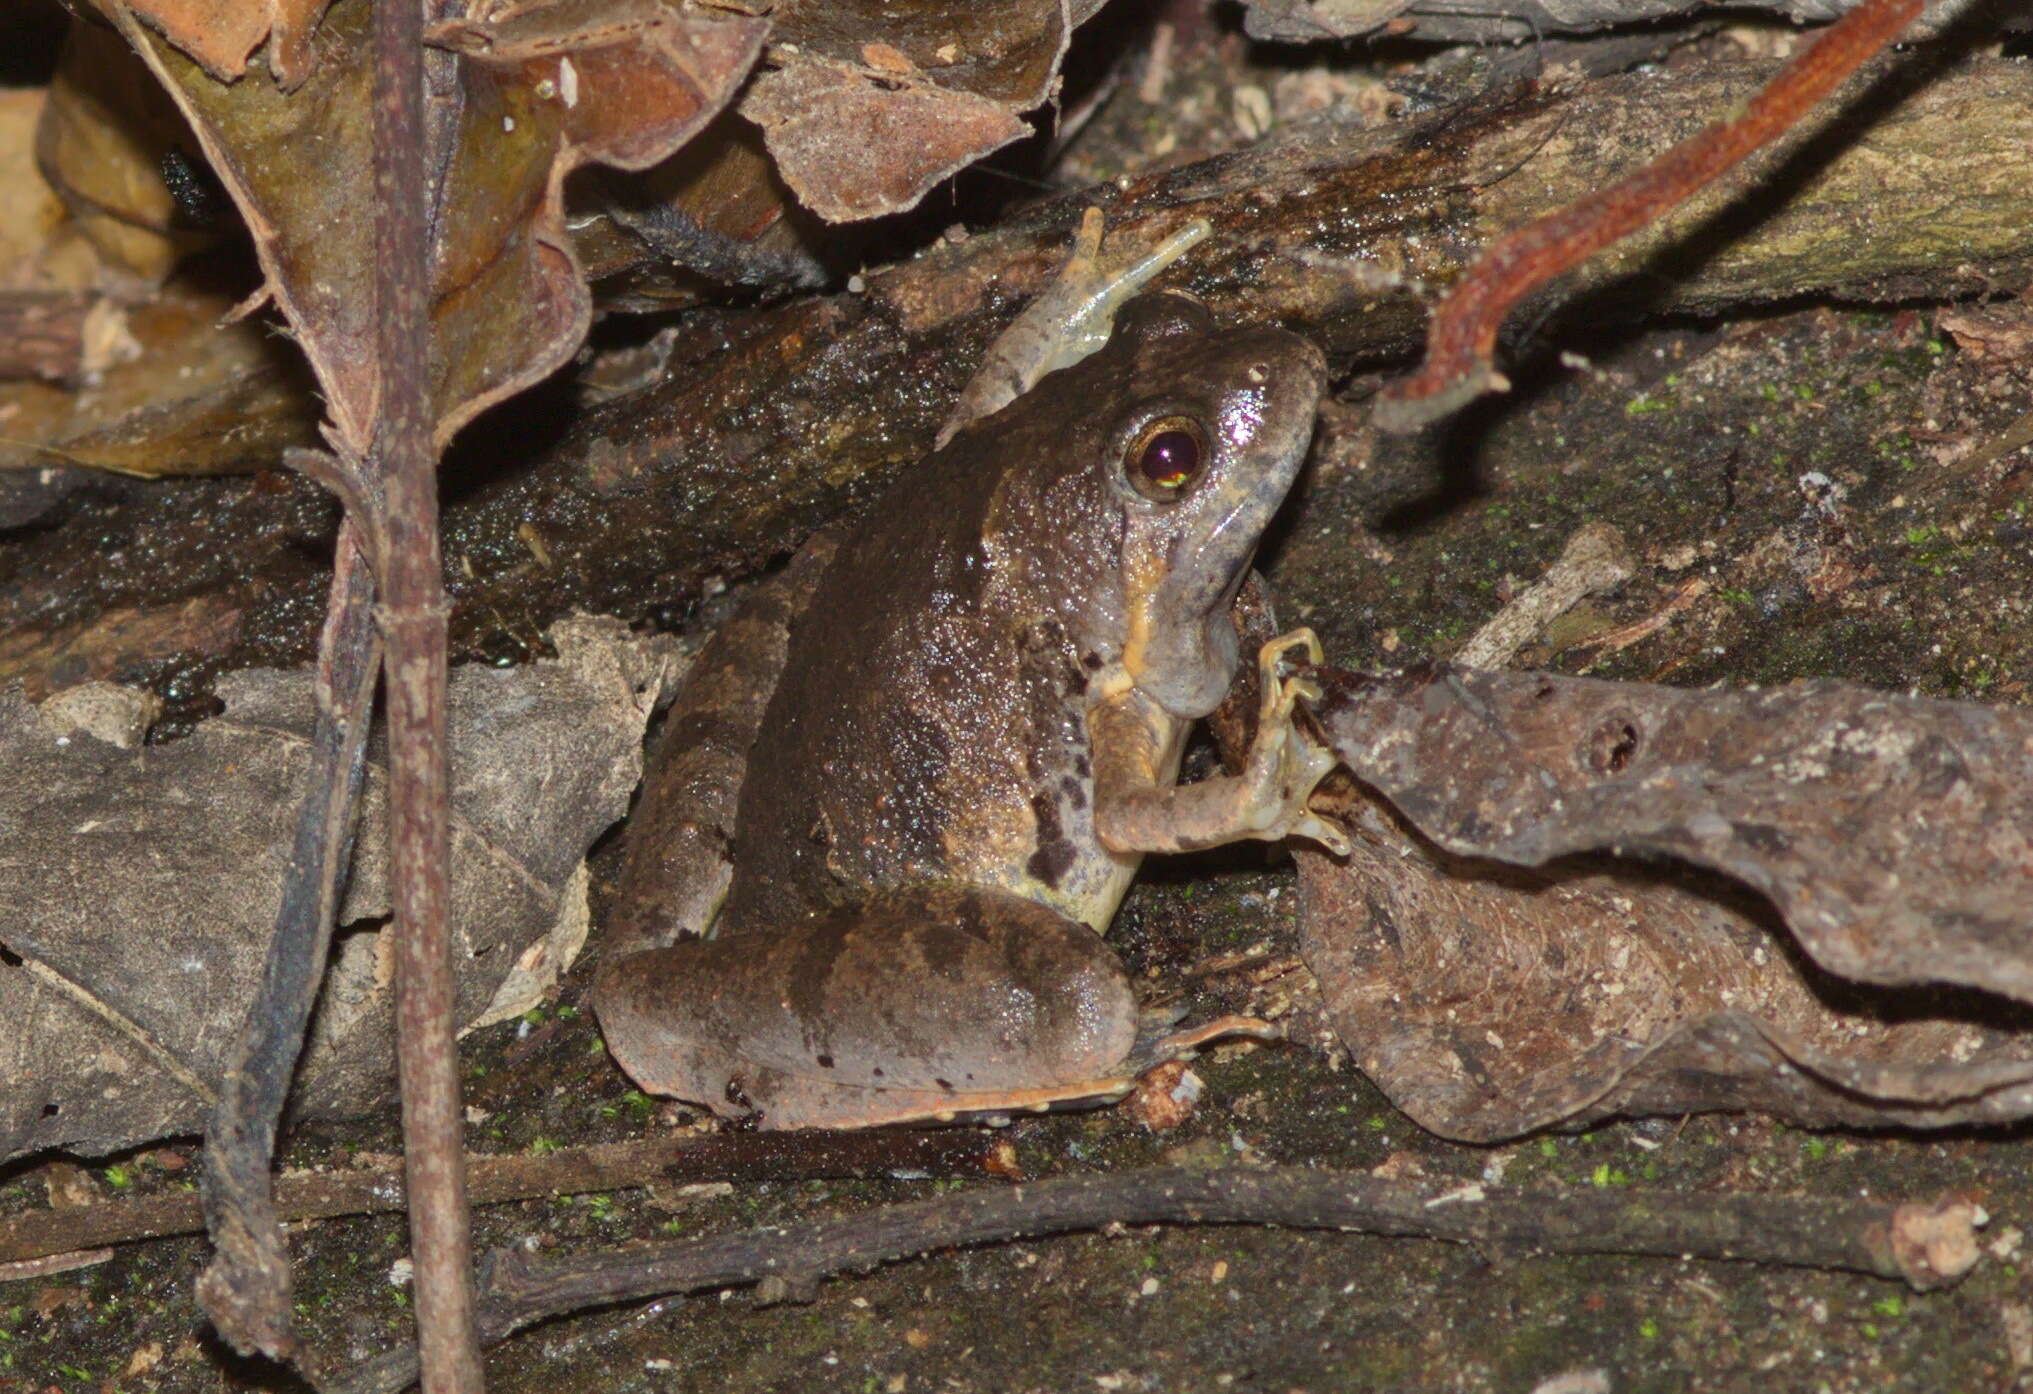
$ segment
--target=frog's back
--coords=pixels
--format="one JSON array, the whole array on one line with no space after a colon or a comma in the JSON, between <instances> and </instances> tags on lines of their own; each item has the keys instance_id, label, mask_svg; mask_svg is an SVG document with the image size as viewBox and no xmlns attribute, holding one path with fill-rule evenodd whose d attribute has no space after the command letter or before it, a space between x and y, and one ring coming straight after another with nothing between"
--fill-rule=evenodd
<instances>
[{"instance_id":1,"label":"frog's back","mask_svg":"<svg viewBox=\"0 0 2033 1394\"><path fill-rule=\"evenodd\" d=\"M994 547L983 541L999 472L964 440L908 475L835 558L793 632L791 654L750 755L736 847L737 874L720 922L723 934L772 925L899 886L946 881L1007 889L1079 915L1085 883L1115 874L1117 863L1093 843L1084 788L1091 770L1084 719L1086 676L1076 642L1049 607L1022 603L1021 589L991 584ZM1037 444L1001 437L998 451Z\"/></svg>"},{"instance_id":2,"label":"frog's back","mask_svg":"<svg viewBox=\"0 0 2033 1394\"><path fill-rule=\"evenodd\" d=\"M1221 330L1198 302L1157 294L1126 306L1105 348L1057 373L905 474L834 557L791 636L790 655L747 763L723 934L765 929L906 885L948 882L1015 893L1098 929L1111 917L1138 857L1105 849L1094 831L1094 768L1088 720L1093 694L1141 693L1155 778L1168 776L1185 730L1227 691L1238 654L1228 611L1260 534L1302 460L1323 370L1317 349L1278 329Z\"/></svg>"}]
</instances>

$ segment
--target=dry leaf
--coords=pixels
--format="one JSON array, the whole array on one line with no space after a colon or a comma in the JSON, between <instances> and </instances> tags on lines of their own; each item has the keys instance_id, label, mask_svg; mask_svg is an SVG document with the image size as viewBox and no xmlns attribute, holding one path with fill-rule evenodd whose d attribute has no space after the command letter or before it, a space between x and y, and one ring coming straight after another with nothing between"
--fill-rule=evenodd
<instances>
[{"instance_id":1,"label":"dry leaf","mask_svg":"<svg viewBox=\"0 0 2033 1394\"><path fill-rule=\"evenodd\" d=\"M182 288L174 283L152 299L127 309L122 326L140 351L100 372L90 392L81 393L28 382L0 383L0 411L8 411L0 433L0 469L84 467L146 477L180 474L245 473L278 466L285 448L315 446L321 407L300 357L265 317L221 323L234 303L224 296Z\"/></svg>"},{"instance_id":2,"label":"dry leaf","mask_svg":"<svg viewBox=\"0 0 2033 1394\"><path fill-rule=\"evenodd\" d=\"M259 976L289 852L289 825L275 813L297 802L312 718L308 672L245 671L221 681L227 712L176 743L123 751L81 733L55 736L18 692L0 698L0 897L11 908L0 937L0 1051L0 1158L55 1146L93 1154L203 1128L217 1075L240 1028L239 1011ZM622 814L639 775L641 733L661 680L669 642L636 640L616 621L576 621L552 631L561 659L504 671L470 665L455 672L450 695L453 825L451 912L462 1026L483 1018L511 970L545 967L527 952L565 920L567 933L543 953L553 974L584 909L570 902L587 845ZM392 1000L374 962L386 900L385 783L374 755L341 932L293 1103L299 1117L349 1116L374 1106L392 1085Z\"/></svg>"},{"instance_id":3,"label":"dry leaf","mask_svg":"<svg viewBox=\"0 0 2033 1394\"><path fill-rule=\"evenodd\" d=\"M1731 875L1771 897L1804 950L1828 971L1856 981L1895 985L1959 984L2033 1001L2033 711L1898 696L1833 682L1798 683L1763 692L1697 691L1552 676L1440 670L1373 682L1338 674L1319 712L1338 753L1417 827L1452 852L1528 865L1595 848L1670 857Z\"/></svg>"},{"instance_id":4,"label":"dry leaf","mask_svg":"<svg viewBox=\"0 0 2033 1394\"><path fill-rule=\"evenodd\" d=\"M863 62L867 46L881 46L921 69L936 69L935 80L951 90L965 91L1021 112L1036 107L1050 96L1071 28L1098 9L1099 0L1069 6L1065 0L1010 0L990 6L964 0L786 0L774 10L773 56L793 48L797 55L838 63Z\"/></svg>"},{"instance_id":5,"label":"dry leaf","mask_svg":"<svg viewBox=\"0 0 2033 1394\"><path fill-rule=\"evenodd\" d=\"M45 179L35 160L35 137L47 99L46 91L30 88L0 88L0 184L9 194L0 204L0 291L86 294L100 287L100 266L96 252L71 223L63 201Z\"/></svg>"},{"instance_id":6,"label":"dry leaf","mask_svg":"<svg viewBox=\"0 0 2033 1394\"><path fill-rule=\"evenodd\" d=\"M477 412L548 374L577 347L590 317L590 301L563 222L560 189L566 173L589 160L639 169L667 155L712 117L750 68L764 33L761 21L658 7L618 40L606 31L571 29L533 58L513 32L473 24L440 37L460 47L452 98L439 107L456 132L433 227L432 396L440 444ZM379 372L371 348L374 254L368 121L372 78L366 0L339 0L325 17L316 65L300 88L287 94L262 81L223 85L121 10L122 29L178 101L253 234L270 285L328 393L330 411L342 440L361 453L370 435ZM518 7L508 19L549 7Z\"/></svg>"},{"instance_id":7,"label":"dry leaf","mask_svg":"<svg viewBox=\"0 0 2033 1394\"><path fill-rule=\"evenodd\" d=\"M696 303L731 285L813 289L829 279L829 267L856 266L861 239L830 228L802 206L778 174L759 126L730 109L675 155L640 173L602 171L596 180L574 181L573 238L603 307L651 311Z\"/></svg>"},{"instance_id":8,"label":"dry leaf","mask_svg":"<svg viewBox=\"0 0 2033 1394\"><path fill-rule=\"evenodd\" d=\"M759 78L741 104L741 112L762 126L781 175L806 207L830 221L853 221L911 209L935 185L985 155L1028 134L1030 128L1005 105L971 93L923 84L892 88L847 65L808 60Z\"/></svg>"},{"instance_id":9,"label":"dry leaf","mask_svg":"<svg viewBox=\"0 0 2033 1394\"><path fill-rule=\"evenodd\" d=\"M1295 43L1330 41L1372 32L1411 7L1414 0L1249 0L1243 17L1247 34L1261 41Z\"/></svg>"},{"instance_id":10,"label":"dry leaf","mask_svg":"<svg viewBox=\"0 0 2033 1394\"><path fill-rule=\"evenodd\" d=\"M790 0L776 11L772 58L778 68L759 77L741 101L740 112L762 126L780 174L805 206L829 221L853 221L910 209L938 182L1031 130L1019 117L1050 98L1076 15L1064 0L1029 0L986 7L957 0L924 0L902 7L879 0Z\"/></svg>"},{"instance_id":11,"label":"dry leaf","mask_svg":"<svg viewBox=\"0 0 2033 1394\"><path fill-rule=\"evenodd\" d=\"M733 120L724 118L671 159L639 176L606 176L596 194L575 190L593 216L574 223L582 254L603 275L602 302L643 310L700 299L701 280L722 286L808 287L859 265L860 238L845 238L819 221L854 221L908 209L949 175L1030 131L1020 116L1051 98L1070 27L1098 9L1098 0L1030 0L987 6L955 0L791 0L773 10L772 70L757 79Z\"/></svg>"},{"instance_id":12,"label":"dry leaf","mask_svg":"<svg viewBox=\"0 0 2033 1394\"><path fill-rule=\"evenodd\" d=\"M173 103L120 38L97 24L79 21L69 30L36 131L36 160L43 179L58 193L79 228L107 264L128 274L136 283L158 283L185 253L216 240L212 232L187 226L165 181L162 160L175 151L195 152L192 135Z\"/></svg>"},{"instance_id":13,"label":"dry leaf","mask_svg":"<svg viewBox=\"0 0 2033 1394\"><path fill-rule=\"evenodd\" d=\"M253 51L269 40L268 68L282 87L295 87L308 73L312 61L311 37L329 0L135 0L132 11L184 53L197 61L217 80L230 81L243 75Z\"/></svg>"},{"instance_id":14,"label":"dry leaf","mask_svg":"<svg viewBox=\"0 0 2033 1394\"><path fill-rule=\"evenodd\" d=\"M1302 852L1303 944L1344 1042L1392 1099L1434 1132L1481 1142L1614 1114L1756 1108L1809 1124L1941 1126L2033 1115L2033 1012L1971 992L1858 989L1798 960L1787 934L1825 967L1852 979L1924 985L1950 980L2023 996L2026 854L2033 714L1895 697L1837 684L1804 684L1767 693L1695 692L1538 675L1445 671L1371 681L1329 672L1321 713L1336 750L1390 805L1349 793L1344 809L1361 834L1347 862ZM1771 904L1721 879L1571 852L1603 846L1726 870L1766 892Z\"/></svg>"}]
</instances>

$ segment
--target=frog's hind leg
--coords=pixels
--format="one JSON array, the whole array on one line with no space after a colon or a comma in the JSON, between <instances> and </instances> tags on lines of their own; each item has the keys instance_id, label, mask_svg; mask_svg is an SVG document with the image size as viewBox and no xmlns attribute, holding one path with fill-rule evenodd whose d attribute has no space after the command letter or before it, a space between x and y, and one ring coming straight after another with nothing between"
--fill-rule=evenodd
<instances>
[{"instance_id":1,"label":"frog's hind leg","mask_svg":"<svg viewBox=\"0 0 2033 1394\"><path fill-rule=\"evenodd\" d=\"M610 958L707 932L732 876L728 854L747 755L787 659L789 628L803 609L835 545L824 535L807 545L782 572L762 583L703 647L683 679L648 762L642 793L628 823L619 887L604 939Z\"/></svg>"},{"instance_id":2,"label":"frog's hind leg","mask_svg":"<svg viewBox=\"0 0 2033 1394\"><path fill-rule=\"evenodd\" d=\"M706 1104L727 1117L756 1112L765 1128L846 1127L1036 1109L1067 1101L1107 1100L1126 1092L1138 1021L1136 998L1118 958L1090 929L1034 902L993 890L935 886L895 891L779 929L680 944L613 964L598 987L602 1032L616 1057L643 1088Z\"/></svg>"}]
</instances>

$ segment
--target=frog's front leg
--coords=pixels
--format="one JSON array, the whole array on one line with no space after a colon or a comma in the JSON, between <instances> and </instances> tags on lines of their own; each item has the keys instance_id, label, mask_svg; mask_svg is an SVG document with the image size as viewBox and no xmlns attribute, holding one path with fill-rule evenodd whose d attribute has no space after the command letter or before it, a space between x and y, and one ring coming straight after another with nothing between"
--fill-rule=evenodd
<instances>
[{"instance_id":1,"label":"frog's front leg","mask_svg":"<svg viewBox=\"0 0 2033 1394\"><path fill-rule=\"evenodd\" d=\"M1280 674L1281 661L1292 649L1303 648L1316 663L1321 657L1319 642L1310 629L1298 629L1265 643L1259 657L1261 702L1257 730L1242 773L1181 785L1173 782L1179 723L1147 695L1133 688L1099 703L1088 715L1095 767L1094 824L1097 837L1111 851L1122 853L1194 851L1247 839L1278 841L1289 836L1306 837L1339 854L1349 851L1348 837L1337 825L1310 812L1307 802L1316 785L1338 763L1331 752L1313 743L1296 724L1297 702L1320 695L1308 678Z\"/></svg>"}]
</instances>

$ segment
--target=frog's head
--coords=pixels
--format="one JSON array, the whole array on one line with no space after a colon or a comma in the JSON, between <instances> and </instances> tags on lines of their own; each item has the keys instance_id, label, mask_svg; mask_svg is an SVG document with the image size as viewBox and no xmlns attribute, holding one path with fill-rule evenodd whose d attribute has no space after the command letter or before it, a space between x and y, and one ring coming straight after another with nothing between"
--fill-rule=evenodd
<instances>
[{"instance_id":1,"label":"frog's head","mask_svg":"<svg viewBox=\"0 0 2033 1394\"><path fill-rule=\"evenodd\" d=\"M1040 549L1059 584L1057 602L1091 672L1109 686L1131 683L1181 720L1206 715L1231 685L1239 650L1229 611L1263 532L1289 490L1306 454L1325 377L1324 357L1309 341L1277 328L1219 329L1205 306L1185 295L1144 294L1123 307L1107 346L1079 365L1048 377L1028 400L1034 412L1055 414L1057 435L1051 463L1013 482L1026 495L1019 510L1055 528Z\"/></svg>"}]
</instances>

